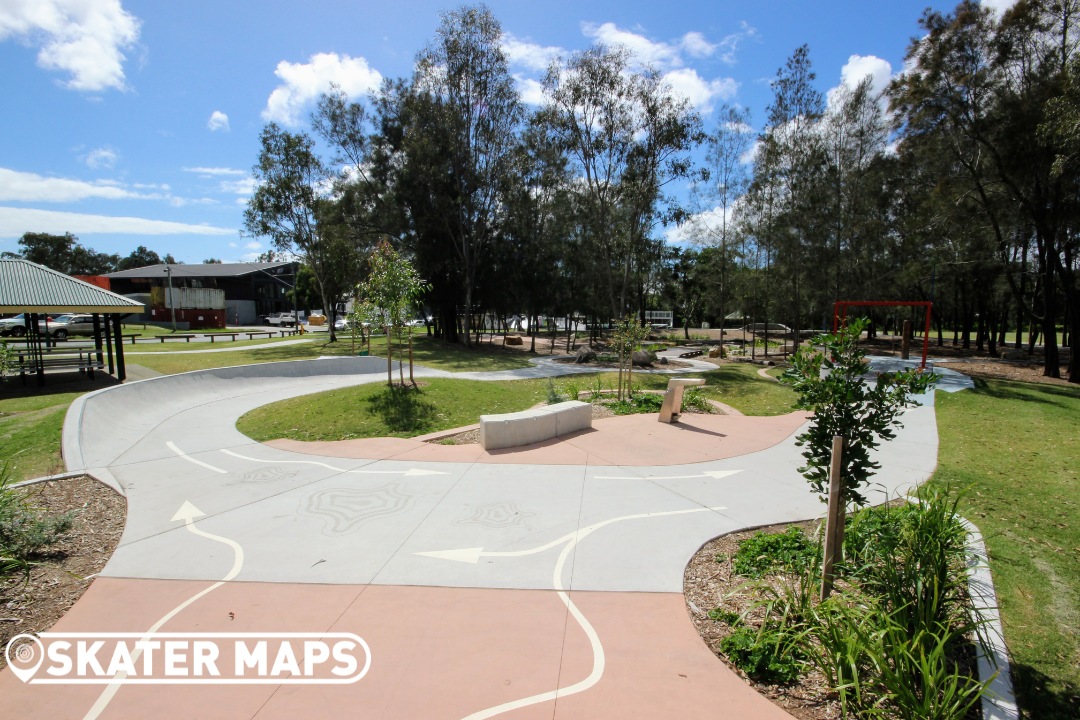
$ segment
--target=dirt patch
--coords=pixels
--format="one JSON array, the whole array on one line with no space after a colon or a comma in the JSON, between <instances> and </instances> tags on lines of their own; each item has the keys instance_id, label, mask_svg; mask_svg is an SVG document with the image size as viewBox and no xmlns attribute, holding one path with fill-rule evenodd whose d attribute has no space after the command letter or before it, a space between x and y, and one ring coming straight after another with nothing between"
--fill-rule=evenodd
<instances>
[{"instance_id":1,"label":"dirt patch","mask_svg":"<svg viewBox=\"0 0 1080 720\"><path fill-rule=\"evenodd\" d=\"M974 378L1006 380L1010 381L1069 385L1068 376L1068 370L1066 364L1060 367L1061 378L1053 378L1044 376L1042 364L1029 364L984 358L966 358L939 364L939 366L962 373Z\"/></svg>"},{"instance_id":2,"label":"dirt patch","mask_svg":"<svg viewBox=\"0 0 1080 720\"><path fill-rule=\"evenodd\" d=\"M74 513L72 527L63 540L48 548L48 553L38 558L27 580L20 574L0 582L0 648L5 647L10 638L21 633L40 633L52 627L82 595L111 556L122 534L126 518L126 499L107 486L89 477L83 477L52 481L28 486L18 491L24 493L32 506L48 514ZM0 652L0 669L6 666L6 658Z\"/></svg>"}]
</instances>

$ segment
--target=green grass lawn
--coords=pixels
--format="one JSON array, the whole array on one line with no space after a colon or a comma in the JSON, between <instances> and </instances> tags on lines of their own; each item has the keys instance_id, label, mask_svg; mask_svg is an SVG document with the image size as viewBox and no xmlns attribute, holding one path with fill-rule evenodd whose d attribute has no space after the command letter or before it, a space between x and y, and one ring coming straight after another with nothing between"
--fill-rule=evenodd
<instances>
[{"instance_id":1,"label":"green grass lawn","mask_svg":"<svg viewBox=\"0 0 1080 720\"><path fill-rule=\"evenodd\" d=\"M1080 496L1080 387L977 380L975 390L937 396L937 406L940 440L939 467L932 481L967 489L961 509L986 535L1008 645L1012 654L1014 681L1025 716L1042 720L1070 720L1080 717Z\"/></svg>"},{"instance_id":2,"label":"green grass lawn","mask_svg":"<svg viewBox=\"0 0 1080 720\"><path fill-rule=\"evenodd\" d=\"M317 358L323 356L353 356L361 347L358 341L355 346L347 335L330 344L327 334L305 335L311 342L287 344L281 339L216 343L212 346L192 343L166 343L162 346L138 345L133 350L154 354L130 355L129 361L165 374L170 374L210 368ZM487 345L469 348L420 335L414 338L414 363L453 372L466 370L481 371L512 369L531 366L527 354ZM170 351L212 349L235 347L252 347L257 345L261 348L244 351L213 353L170 354ZM385 357L386 347L385 337L377 337L372 340L371 350L373 355ZM399 348L395 346L395 360L403 356L407 363L407 355L399 355Z\"/></svg>"},{"instance_id":3,"label":"green grass lawn","mask_svg":"<svg viewBox=\"0 0 1080 720\"><path fill-rule=\"evenodd\" d=\"M81 392L24 395L21 391L8 394L0 394L0 463L7 463L14 482L61 472L65 469L60 451L61 431L67 407Z\"/></svg>"},{"instance_id":4,"label":"green grass lawn","mask_svg":"<svg viewBox=\"0 0 1080 720\"><path fill-rule=\"evenodd\" d=\"M707 397L729 405L746 415L769 416L791 413L796 400L795 393L789 388L776 382L762 379L757 374L759 366L746 363L734 363L719 366L717 370L689 376L705 378L706 384L703 389ZM649 389L664 389L670 376L657 375L633 374L634 386ZM612 387L615 381L611 379Z\"/></svg>"},{"instance_id":5,"label":"green grass lawn","mask_svg":"<svg viewBox=\"0 0 1080 720\"><path fill-rule=\"evenodd\" d=\"M409 437L477 423L481 413L500 413L520 411L542 402L546 398L547 380L529 380L493 382L434 378L425 380L419 390L397 388L392 390L381 382L294 398L258 408L242 416L236 425L240 431L259 441L282 438L310 441L378 437Z\"/></svg>"},{"instance_id":6,"label":"green grass lawn","mask_svg":"<svg viewBox=\"0 0 1080 720\"><path fill-rule=\"evenodd\" d=\"M334 440L386 436L409 437L476 423L481 415L523 410L547 399L549 380L526 380L495 382L431 378L419 391L390 391L383 384L361 386L299 397L258 408L239 419L238 429L258 441L280 438L303 440ZM772 415L791 411L794 395L787 387L757 377L752 367L736 365L705 373L707 395L734 406L746 414ZM558 393L567 397L576 395L579 391L615 388L617 374L605 373L594 376L576 376L552 381ZM660 389L666 387L668 377L642 374L634 375L635 388Z\"/></svg>"}]
</instances>

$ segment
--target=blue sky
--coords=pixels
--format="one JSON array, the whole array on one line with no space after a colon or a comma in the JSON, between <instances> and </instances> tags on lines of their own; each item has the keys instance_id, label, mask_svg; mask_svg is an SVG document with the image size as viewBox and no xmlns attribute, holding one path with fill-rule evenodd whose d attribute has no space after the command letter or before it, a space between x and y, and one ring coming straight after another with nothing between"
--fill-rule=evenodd
<instances>
[{"instance_id":1,"label":"blue sky","mask_svg":"<svg viewBox=\"0 0 1080 720\"><path fill-rule=\"evenodd\" d=\"M250 170L257 157L259 130L270 119L294 129L305 129L314 98L334 80L357 98L383 78L409 75L416 53L433 39L441 12L461 3L403 0L397 2L244 0L165 2L158 0L0 0L0 138L0 251L15 250L23 232L71 232L98 251L127 255L139 244L186 262L249 260L267 248L266 240L241 235L243 208L251 189ZM487 4L502 23L513 71L525 99L532 99L546 59L588 47L597 40L625 43L668 75L671 83L694 101L709 128L715 121L715 108L725 102L750 109L753 127L760 128L770 99L769 81L798 45L808 43L821 91L872 73L880 86L899 69L924 7L951 10L953 2L758 0L754 1L626 2L493 0ZM998 8L1012 0L983 0Z\"/></svg>"}]
</instances>

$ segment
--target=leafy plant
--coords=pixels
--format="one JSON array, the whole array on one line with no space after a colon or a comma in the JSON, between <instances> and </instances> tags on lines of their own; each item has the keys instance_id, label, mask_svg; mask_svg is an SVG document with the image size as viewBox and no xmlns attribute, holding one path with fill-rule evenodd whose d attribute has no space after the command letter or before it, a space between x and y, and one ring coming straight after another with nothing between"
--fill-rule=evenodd
<instances>
[{"instance_id":1,"label":"leafy plant","mask_svg":"<svg viewBox=\"0 0 1080 720\"><path fill-rule=\"evenodd\" d=\"M799 469L817 493L825 495L828 490L832 438L838 435L844 439L841 473L843 501L865 506L867 499L859 490L881 465L871 459L871 453L881 439L892 439L895 435L894 428L900 426L899 416L903 409L914 404L910 396L925 392L936 380L932 373L923 373L916 369L895 373L880 373L872 383L865 378L869 368L858 340L870 321L862 317L834 334L820 335L813 340L813 344L823 346L823 353L810 346L802 346L792 357L792 366L778 379L793 388L798 395L797 407L815 413L809 429L797 437L797 445L805 448L802 454L808 463Z\"/></svg>"},{"instance_id":2,"label":"leafy plant","mask_svg":"<svg viewBox=\"0 0 1080 720\"><path fill-rule=\"evenodd\" d=\"M714 621L722 622L730 626L734 627L742 623L742 616L738 613L718 607L707 611L707 616Z\"/></svg>"},{"instance_id":3,"label":"leafy plant","mask_svg":"<svg viewBox=\"0 0 1080 720\"><path fill-rule=\"evenodd\" d=\"M7 343L0 343L0 381L5 380L10 375L14 374L17 369L17 355L14 349L10 347Z\"/></svg>"},{"instance_id":4,"label":"leafy plant","mask_svg":"<svg viewBox=\"0 0 1080 720\"><path fill-rule=\"evenodd\" d=\"M781 533L768 533L760 532L741 542L733 558L733 568L737 574L748 577L759 578L771 572L780 571L799 573L814 564L819 555L817 547L798 527L791 527Z\"/></svg>"},{"instance_id":5,"label":"leafy plant","mask_svg":"<svg viewBox=\"0 0 1080 720\"><path fill-rule=\"evenodd\" d=\"M741 626L720 641L719 646L733 664L752 678L759 681L780 684L790 684L799 677L803 664L802 655L797 645L792 643L788 637L766 626L756 630L747 626Z\"/></svg>"},{"instance_id":6,"label":"leafy plant","mask_svg":"<svg viewBox=\"0 0 1080 720\"><path fill-rule=\"evenodd\" d=\"M32 558L43 552L45 548L58 542L72 525L72 513L53 516L46 516L39 513L30 506L20 492L10 487L11 472L6 464L0 468L0 577L17 571L28 572Z\"/></svg>"},{"instance_id":7,"label":"leafy plant","mask_svg":"<svg viewBox=\"0 0 1080 720\"><path fill-rule=\"evenodd\" d=\"M617 415L624 415L644 413L658 413L662 405L663 399L661 395L653 393L640 393L629 396L625 399L610 404L609 406L613 413Z\"/></svg>"},{"instance_id":8,"label":"leafy plant","mask_svg":"<svg viewBox=\"0 0 1080 720\"><path fill-rule=\"evenodd\" d=\"M550 405L560 403L565 399L556 383L554 378L549 377L547 381L546 390L546 402Z\"/></svg>"}]
</instances>

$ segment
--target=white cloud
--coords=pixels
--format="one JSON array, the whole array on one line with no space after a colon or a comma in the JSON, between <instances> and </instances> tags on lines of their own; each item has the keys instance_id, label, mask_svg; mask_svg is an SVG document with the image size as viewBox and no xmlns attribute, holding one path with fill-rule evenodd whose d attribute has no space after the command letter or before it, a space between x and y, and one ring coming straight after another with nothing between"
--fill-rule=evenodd
<instances>
[{"instance_id":1,"label":"white cloud","mask_svg":"<svg viewBox=\"0 0 1080 720\"><path fill-rule=\"evenodd\" d=\"M336 84L349 96L356 97L377 89L382 81L382 75L368 64L364 58L332 53L322 53L311 56L307 64L279 62L274 74L283 81L270 95L262 115L264 119L288 125L298 124L300 112L321 94L329 90L331 84Z\"/></svg>"},{"instance_id":2,"label":"white cloud","mask_svg":"<svg viewBox=\"0 0 1080 720\"><path fill-rule=\"evenodd\" d=\"M208 120L207 124L208 130L215 131L221 130L228 132L230 128L228 115L215 109Z\"/></svg>"},{"instance_id":3,"label":"white cloud","mask_svg":"<svg viewBox=\"0 0 1080 720\"><path fill-rule=\"evenodd\" d=\"M261 250L263 247L262 243L256 240L252 240L245 244L243 248L254 251Z\"/></svg>"},{"instance_id":4,"label":"white cloud","mask_svg":"<svg viewBox=\"0 0 1080 720\"><path fill-rule=\"evenodd\" d=\"M743 41L756 38L758 37L758 31L744 21L740 22L740 31L728 35L723 38L717 46L718 56L725 64L734 64L736 61L736 53Z\"/></svg>"},{"instance_id":5,"label":"white cloud","mask_svg":"<svg viewBox=\"0 0 1080 720\"><path fill-rule=\"evenodd\" d=\"M668 72L664 75L664 79L669 83L675 92L688 99L691 104L703 113L707 113L711 111L716 100L726 100L734 97L739 86L732 78L724 78L708 81L702 78L694 69L682 68Z\"/></svg>"},{"instance_id":6,"label":"white cloud","mask_svg":"<svg viewBox=\"0 0 1080 720\"><path fill-rule=\"evenodd\" d=\"M37 62L40 67L70 74L65 84L70 89L93 92L109 89L125 90L124 50L134 46L139 36L139 20L121 8L120 0L3 0L0 4L0 41L12 36L39 48Z\"/></svg>"},{"instance_id":7,"label":"white cloud","mask_svg":"<svg viewBox=\"0 0 1080 720\"><path fill-rule=\"evenodd\" d=\"M669 227L665 234L668 242L682 244L687 243L700 246L718 245L725 212L718 206L695 214L686 221L680 225ZM732 219L734 208L732 203L727 209L728 232L732 231Z\"/></svg>"},{"instance_id":8,"label":"white cloud","mask_svg":"<svg viewBox=\"0 0 1080 720\"><path fill-rule=\"evenodd\" d=\"M1016 4L1017 0L980 0L980 4L993 10L995 14L999 17L1006 11Z\"/></svg>"},{"instance_id":9,"label":"white cloud","mask_svg":"<svg viewBox=\"0 0 1080 720\"><path fill-rule=\"evenodd\" d=\"M542 83L534 79L515 76L518 87L518 93L521 99L526 105L539 106L544 103L544 92Z\"/></svg>"},{"instance_id":10,"label":"white cloud","mask_svg":"<svg viewBox=\"0 0 1080 720\"><path fill-rule=\"evenodd\" d=\"M546 71L553 60L566 53L563 49L552 46L543 46L526 41L520 40L508 33L503 34L501 46L510 65L522 66L535 71Z\"/></svg>"},{"instance_id":11,"label":"white cloud","mask_svg":"<svg viewBox=\"0 0 1080 720\"><path fill-rule=\"evenodd\" d=\"M89 182L73 179L45 177L35 174L0 168L0 201L35 202L72 202L90 198L111 199L152 198L156 196L134 193L111 181L99 181Z\"/></svg>"},{"instance_id":12,"label":"white cloud","mask_svg":"<svg viewBox=\"0 0 1080 720\"><path fill-rule=\"evenodd\" d=\"M887 100L883 94L894 76L891 64L886 60L872 55L864 56L855 54L850 56L847 62L841 69L840 85L829 90L827 94L827 102L830 107L834 107L839 97L838 91L842 86L852 91L867 77L871 77L871 95L878 98L883 110L887 109Z\"/></svg>"},{"instance_id":13,"label":"white cloud","mask_svg":"<svg viewBox=\"0 0 1080 720\"><path fill-rule=\"evenodd\" d=\"M609 22L598 25L591 23L582 23L583 34L607 45L620 45L631 51L635 58L645 64L653 65L659 68L668 68L679 67L683 64L681 56L682 44L676 45L649 40L645 36L617 27L614 23ZM697 33L693 33L692 45L696 50L700 49L702 37Z\"/></svg>"},{"instance_id":14,"label":"white cloud","mask_svg":"<svg viewBox=\"0 0 1080 720\"><path fill-rule=\"evenodd\" d=\"M893 76L892 66L887 60L873 56L851 55L841 70L841 83L854 90L868 75L872 78L871 83L871 90L874 95L882 93L887 87Z\"/></svg>"},{"instance_id":15,"label":"white cloud","mask_svg":"<svg viewBox=\"0 0 1080 720\"><path fill-rule=\"evenodd\" d=\"M85 164L92 169L104 168L109 169L113 168L118 159L118 155L113 149L106 147L93 149L82 158Z\"/></svg>"},{"instance_id":16,"label":"white cloud","mask_svg":"<svg viewBox=\"0 0 1080 720\"><path fill-rule=\"evenodd\" d=\"M256 183L252 177L235 180L224 180L219 183L219 188L221 192L235 194L243 196L249 196L254 190Z\"/></svg>"},{"instance_id":17,"label":"white cloud","mask_svg":"<svg viewBox=\"0 0 1080 720\"><path fill-rule=\"evenodd\" d=\"M185 167L181 169L185 172L195 173L203 177L232 176L242 176L247 175L247 171L238 169L218 167Z\"/></svg>"},{"instance_id":18,"label":"white cloud","mask_svg":"<svg viewBox=\"0 0 1080 720\"><path fill-rule=\"evenodd\" d=\"M690 31L674 42L653 41L641 34L620 28L613 23L582 23L583 34L607 45L620 45L630 50L637 61L664 70L685 67L684 54L698 59L717 56L724 62L730 64L735 62L735 52L744 40L756 36L757 31L743 21L739 31L726 36L718 43L711 42L700 32Z\"/></svg>"},{"instance_id":19,"label":"white cloud","mask_svg":"<svg viewBox=\"0 0 1080 720\"><path fill-rule=\"evenodd\" d=\"M80 236L99 233L148 235L235 235L237 230L204 225L196 225L131 217L118 217L22 208L0 207L0 238L19 238L28 230L58 234L69 232Z\"/></svg>"}]
</instances>

